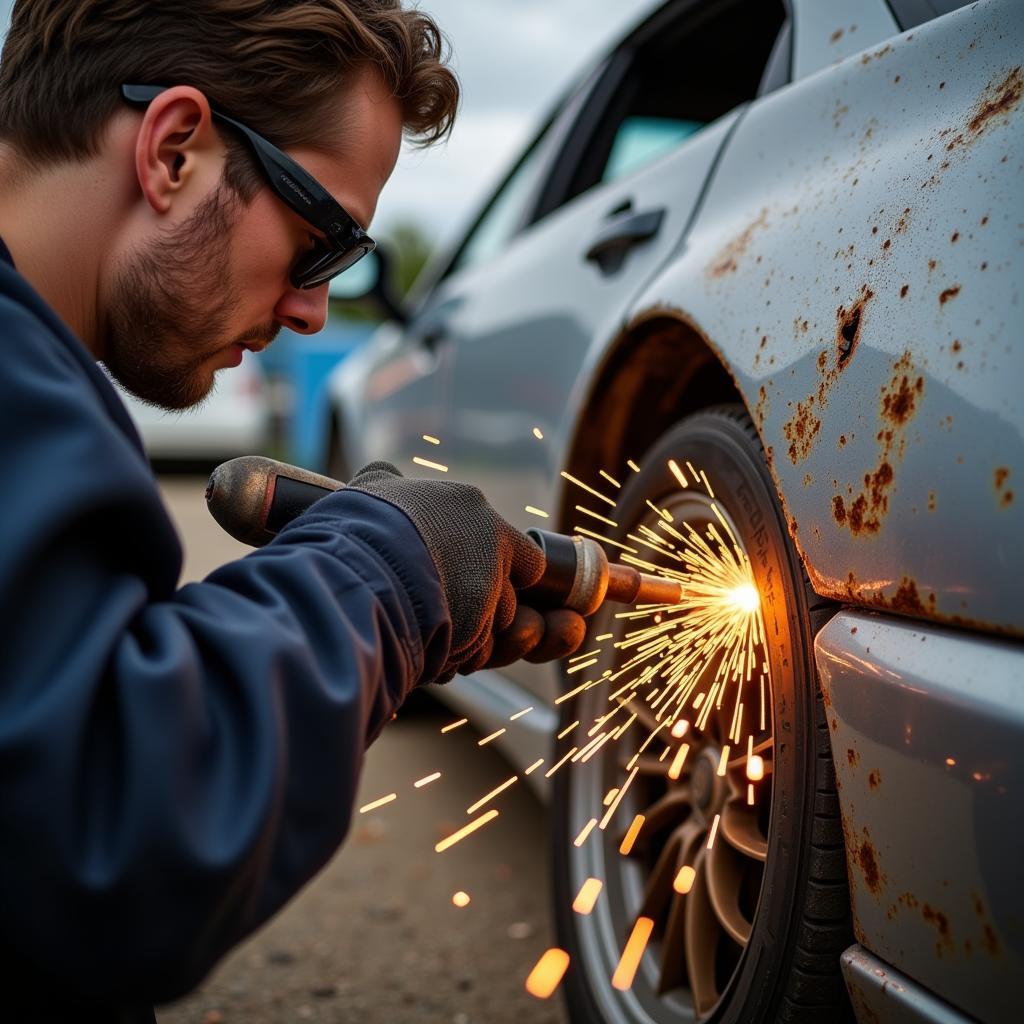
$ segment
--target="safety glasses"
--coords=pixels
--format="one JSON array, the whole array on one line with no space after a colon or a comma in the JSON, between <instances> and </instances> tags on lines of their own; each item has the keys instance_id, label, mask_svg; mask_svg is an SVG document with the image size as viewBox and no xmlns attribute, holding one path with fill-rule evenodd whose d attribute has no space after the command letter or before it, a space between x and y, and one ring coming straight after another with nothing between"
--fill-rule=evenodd
<instances>
[{"instance_id":1,"label":"safety glasses","mask_svg":"<svg viewBox=\"0 0 1024 1024\"><path fill-rule=\"evenodd\" d=\"M312 248L300 257L291 270L290 279L293 286L302 289L316 288L346 270L375 248L376 243L311 175L283 152L247 126L211 106L213 118L232 127L247 140L274 193L291 209L324 237L315 240ZM135 106L144 107L169 87L148 85L121 85L123 99Z\"/></svg>"}]
</instances>

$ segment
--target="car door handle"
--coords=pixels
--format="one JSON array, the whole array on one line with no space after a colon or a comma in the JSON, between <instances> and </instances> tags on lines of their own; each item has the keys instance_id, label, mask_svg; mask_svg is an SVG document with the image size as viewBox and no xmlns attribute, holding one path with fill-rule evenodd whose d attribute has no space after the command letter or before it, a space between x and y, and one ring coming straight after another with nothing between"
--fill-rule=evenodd
<instances>
[{"instance_id":1,"label":"car door handle","mask_svg":"<svg viewBox=\"0 0 1024 1024\"><path fill-rule=\"evenodd\" d=\"M628 251L633 247L652 238L658 233L666 212L665 207L639 212L627 211L616 217L604 226L593 240L585 255L586 260L597 263L606 274L618 269Z\"/></svg>"}]
</instances>

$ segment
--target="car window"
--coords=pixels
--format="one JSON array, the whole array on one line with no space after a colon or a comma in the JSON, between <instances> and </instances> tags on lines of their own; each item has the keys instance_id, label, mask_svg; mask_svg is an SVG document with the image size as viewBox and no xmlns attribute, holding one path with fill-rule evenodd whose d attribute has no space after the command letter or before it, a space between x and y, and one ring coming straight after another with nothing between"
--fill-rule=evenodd
<instances>
[{"instance_id":1,"label":"car window","mask_svg":"<svg viewBox=\"0 0 1024 1024\"><path fill-rule=\"evenodd\" d=\"M971 0L890 0L890 5L900 27L904 31L953 11L967 5Z\"/></svg>"},{"instance_id":2,"label":"car window","mask_svg":"<svg viewBox=\"0 0 1024 1024\"><path fill-rule=\"evenodd\" d=\"M699 130L704 125L695 121L665 118L641 117L629 117L621 123L613 141L608 158L602 173L602 182L610 182L624 176L654 160Z\"/></svg>"},{"instance_id":3,"label":"car window","mask_svg":"<svg viewBox=\"0 0 1024 1024\"><path fill-rule=\"evenodd\" d=\"M699 5L683 0L663 6L623 43L608 64L604 82L596 88L573 129L536 211L541 217L594 185L614 181L641 168L684 142L714 120L764 92L765 72L787 18L782 0L727 0ZM772 75L772 84L783 84L781 74Z\"/></svg>"},{"instance_id":4,"label":"car window","mask_svg":"<svg viewBox=\"0 0 1024 1024\"><path fill-rule=\"evenodd\" d=\"M517 165L488 205L454 260L451 270L458 271L483 262L497 254L522 225L526 207L535 193L542 169L544 148L537 139Z\"/></svg>"}]
</instances>

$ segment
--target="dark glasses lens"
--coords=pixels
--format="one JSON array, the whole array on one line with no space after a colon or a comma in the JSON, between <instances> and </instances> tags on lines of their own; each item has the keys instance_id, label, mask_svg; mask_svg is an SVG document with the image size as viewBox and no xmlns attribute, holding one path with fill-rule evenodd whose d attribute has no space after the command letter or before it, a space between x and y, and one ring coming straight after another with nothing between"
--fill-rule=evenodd
<instances>
[{"instance_id":1,"label":"dark glasses lens","mask_svg":"<svg viewBox=\"0 0 1024 1024\"><path fill-rule=\"evenodd\" d=\"M348 269L375 248L375 243L367 238L343 250L331 248L321 241L317 241L311 249L298 259L291 272L291 282L296 288L309 289L319 286Z\"/></svg>"}]
</instances>

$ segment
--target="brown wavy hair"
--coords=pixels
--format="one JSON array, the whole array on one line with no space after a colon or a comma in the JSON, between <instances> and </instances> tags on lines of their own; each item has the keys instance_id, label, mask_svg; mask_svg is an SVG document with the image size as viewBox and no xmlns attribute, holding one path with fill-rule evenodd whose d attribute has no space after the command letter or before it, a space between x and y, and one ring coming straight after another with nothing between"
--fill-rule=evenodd
<instances>
[{"instance_id":1,"label":"brown wavy hair","mask_svg":"<svg viewBox=\"0 0 1024 1024\"><path fill-rule=\"evenodd\" d=\"M459 84L450 67L447 41L434 21L423 12L402 8L400 0L16 0L9 33L0 58L0 137L36 165L89 158L98 152L106 124L122 105L121 84L188 84L201 90L213 104L282 147L338 145L344 140L345 124L334 115L337 92L369 68L379 73L401 105L406 134L426 146L449 135L459 100ZM228 134L227 182L246 197L261 181L241 142Z\"/></svg>"}]
</instances>

